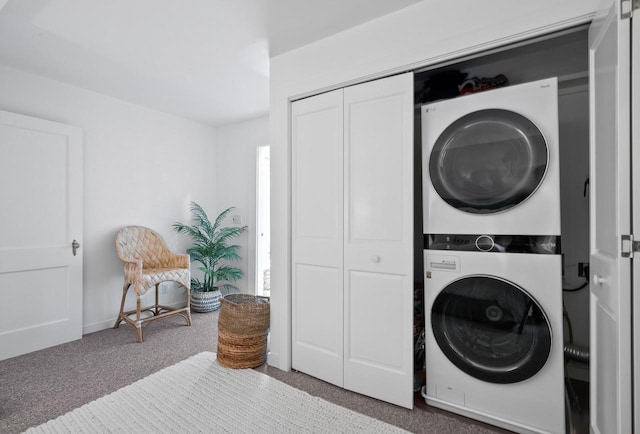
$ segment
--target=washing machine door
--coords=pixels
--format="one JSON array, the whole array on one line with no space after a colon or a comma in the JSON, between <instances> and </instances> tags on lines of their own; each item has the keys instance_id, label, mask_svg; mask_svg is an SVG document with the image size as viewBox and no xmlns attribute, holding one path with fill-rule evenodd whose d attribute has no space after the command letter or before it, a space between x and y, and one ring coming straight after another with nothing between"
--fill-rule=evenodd
<instances>
[{"instance_id":1,"label":"washing machine door","mask_svg":"<svg viewBox=\"0 0 640 434\"><path fill-rule=\"evenodd\" d=\"M450 205L462 211L477 214L486 214L504 211L518 205L534 193L542 181L546 172L548 161L548 148L543 134L532 121L513 111L497 109L489 109L474 112L461 117L447 127L435 142L430 155L429 167L431 182L438 195Z\"/></svg>"},{"instance_id":2,"label":"washing machine door","mask_svg":"<svg viewBox=\"0 0 640 434\"><path fill-rule=\"evenodd\" d=\"M542 309L532 297L520 287L508 281L490 276L469 276L453 282L443 289L434 301L431 312L431 327L438 345L447 358L457 367L471 376L484 381L503 384L523 381L535 375L545 364L551 351L551 330L549 322Z\"/></svg>"}]
</instances>

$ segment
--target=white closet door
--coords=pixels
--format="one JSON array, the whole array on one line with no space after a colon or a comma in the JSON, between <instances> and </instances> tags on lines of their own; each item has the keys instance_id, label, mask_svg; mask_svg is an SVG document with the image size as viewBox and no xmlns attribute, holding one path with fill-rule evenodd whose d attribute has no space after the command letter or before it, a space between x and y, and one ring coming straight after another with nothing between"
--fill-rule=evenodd
<instances>
[{"instance_id":1,"label":"white closet door","mask_svg":"<svg viewBox=\"0 0 640 434\"><path fill-rule=\"evenodd\" d=\"M292 103L292 330L292 367L338 386L343 386L343 130L343 90L338 90Z\"/></svg>"},{"instance_id":2,"label":"white closet door","mask_svg":"<svg viewBox=\"0 0 640 434\"><path fill-rule=\"evenodd\" d=\"M631 330L631 259L623 257L621 250L621 235L630 234L630 159L631 155L630 142L630 18L621 19L619 15L620 3L612 2L609 14L593 21L589 34L590 65L591 131L590 151L591 171L591 252L590 265L592 276L590 288L591 292L591 357L590 406L591 432L606 434L632 433Z\"/></svg>"},{"instance_id":3,"label":"white closet door","mask_svg":"<svg viewBox=\"0 0 640 434\"><path fill-rule=\"evenodd\" d=\"M413 344L412 340L413 310L413 75L408 73L351 87L344 89L345 128L344 133L344 192L345 231L344 246L344 309L345 345L344 388L409 408L413 408Z\"/></svg>"}]
</instances>

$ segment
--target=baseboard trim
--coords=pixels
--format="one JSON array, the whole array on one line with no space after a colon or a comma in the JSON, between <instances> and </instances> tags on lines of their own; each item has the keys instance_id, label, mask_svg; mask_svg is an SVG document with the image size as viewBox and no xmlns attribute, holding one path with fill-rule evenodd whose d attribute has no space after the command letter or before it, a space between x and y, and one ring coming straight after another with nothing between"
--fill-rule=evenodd
<instances>
[{"instance_id":1,"label":"baseboard trim","mask_svg":"<svg viewBox=\"0 0 640 434\"><path fill-rule=\"evenodd\" d=\"M84 335L92 333L110 328L112 328L115 322L116 318L117 317L113 317L113 319L106 320L99 322L83 326L82 334Z\"/></svg>"}]
</instances>

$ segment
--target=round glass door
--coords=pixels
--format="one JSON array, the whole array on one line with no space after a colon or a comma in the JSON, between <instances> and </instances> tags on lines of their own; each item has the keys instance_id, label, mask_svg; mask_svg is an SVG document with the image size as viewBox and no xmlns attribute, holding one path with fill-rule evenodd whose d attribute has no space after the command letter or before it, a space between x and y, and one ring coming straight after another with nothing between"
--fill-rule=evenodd
<instances>
[{"instance_id":1,"label":"round glass door","mask_svg":"<svg viewBox=\"0 0 640 434\"><path fill-rule=\"evenodd\" d=\"M548 152L545 138L535 124L523 116L512 111L496 109L489 109L471 113L458 119L446 128L435 143L430 156L429 168L432 185L440 197L452 206L462 211L477 214L484 214L500 212L516 206L533 194L543 180L547 168Z\"/></svg>"},{"instance_id":2,"label":"round glass door","mask_svg":"<svg viewBox=\"0 0 640 434\"><path fill-rule=\"evenodd\" d=\"M461 370L474 377L488 382L504 384L526 380L536 374L545 364L551 349L551 330L548 320L539 305L523 289L508 281L488 276L470 276L451 283L438 295L432 307L431 316L431 326L439 347L450 361Z\"/></svg>"}]
</instances>

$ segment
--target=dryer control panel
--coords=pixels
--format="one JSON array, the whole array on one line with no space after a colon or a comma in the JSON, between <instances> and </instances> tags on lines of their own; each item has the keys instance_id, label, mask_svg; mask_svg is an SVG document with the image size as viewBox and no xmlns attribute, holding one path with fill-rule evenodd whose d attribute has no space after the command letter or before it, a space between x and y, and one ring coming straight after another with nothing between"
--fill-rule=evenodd
<instances>
[{"instance_id":1,"label":"dryer control panel","mask_svg":"<svg viewBox=\"0 0 640 434\"><path fill-rule=\"evenodd\" d=\"M514 253L545 254L561 254L560 236L543 236L537 235L533 236L523 235L501 235L479 234L424 234L424 244L427 250L433 250L470 251L487 252Z\"/></svg>"}]
</instances>

